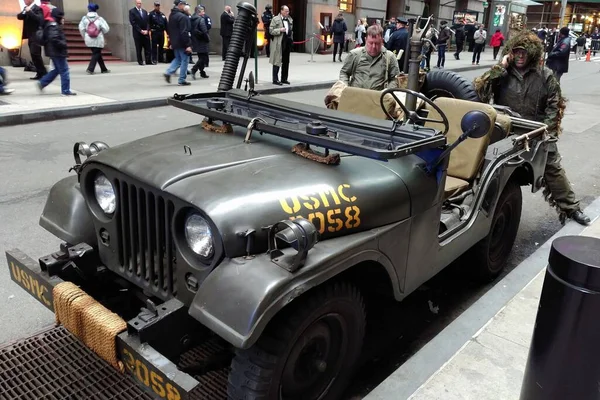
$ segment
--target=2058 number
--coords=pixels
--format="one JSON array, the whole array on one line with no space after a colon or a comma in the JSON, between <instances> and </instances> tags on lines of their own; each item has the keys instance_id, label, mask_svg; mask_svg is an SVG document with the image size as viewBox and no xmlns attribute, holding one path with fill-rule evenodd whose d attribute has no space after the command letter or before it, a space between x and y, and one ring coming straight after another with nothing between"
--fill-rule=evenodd
<instances>
[{"instance_id":1,"label":"2058 number","mask_svg":"<svg viewBox=\"0 0 600 400\"><path fill-rule=\"evenodd\" d=\"M169 400L180 400L181 397L178 389L169 382L165 382L165 377L146 365L145 363L140 360L135 358L133 354L125 347L122 352L124 357L124 363L134 377L142 384L153 391L159 397Z\"/></svg>"}]
</instances>

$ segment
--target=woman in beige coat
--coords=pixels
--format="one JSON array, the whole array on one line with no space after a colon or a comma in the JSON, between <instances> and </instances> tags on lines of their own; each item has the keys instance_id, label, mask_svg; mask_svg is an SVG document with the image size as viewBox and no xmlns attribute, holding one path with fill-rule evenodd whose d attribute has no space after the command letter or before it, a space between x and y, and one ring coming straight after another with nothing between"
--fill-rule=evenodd
<instances>
[{"instance_id":1,"label":"woman in beige coat","mask_svg":"<svg viewBox=\"0 0 600 400\"><path fill-rule=\"evenodd\" d=\"M271 44L271 52L269 62L273 65L272 76L272 81L274 85L289 84L288 78L290 53L293 45L293 21L289 14L289 8L286 6L282 6L279 14L273 18L269 27L269 32L273 38ZM281 68L281 82L278 77L280 66Z\"/></svg>"}]
</instances>

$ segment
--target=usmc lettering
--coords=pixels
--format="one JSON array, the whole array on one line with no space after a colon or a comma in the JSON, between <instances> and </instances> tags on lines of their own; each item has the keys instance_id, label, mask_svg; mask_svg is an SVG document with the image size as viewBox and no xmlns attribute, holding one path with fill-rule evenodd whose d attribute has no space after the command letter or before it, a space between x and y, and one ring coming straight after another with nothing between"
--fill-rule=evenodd
<instances>
[{"instance_id":1,"label":"usmc lettering","mask_svg":"<svg viewBox=\"0 0 600 400\"><path fill-rule=\"evenodd\" d=\"M21 268L11 261L10 264L11 273L15 281L16 281L36 298L48 307L51 307L51 304L47 294L48 292L48 288L32 275L27 272Z\"/></svg>"},{"instance_id":2,"label":"usmc lettering","mask_svg":"<svg viewBox=\"0 0 600 400\"><path fill-rule=\"evenodd\" d=\"M352 187L348 184L340 184L336 189L332 187L322 191L283 198L279 200L283 211L290 215L291 220L298 218L305 218L312 222L321 234L328 232L332 233L337 232L343 229L352 229L360 226L360 208L355 204L357 197L352 194Z\"/></svg>"}]
</instances>

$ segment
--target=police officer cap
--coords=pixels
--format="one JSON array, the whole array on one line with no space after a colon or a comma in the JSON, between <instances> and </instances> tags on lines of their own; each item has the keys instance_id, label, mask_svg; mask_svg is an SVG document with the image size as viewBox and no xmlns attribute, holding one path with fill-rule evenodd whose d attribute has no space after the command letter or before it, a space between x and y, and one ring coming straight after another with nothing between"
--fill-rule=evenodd
<instances>
[{"instance_id":1,"label":"police officer cap","mask_svg":"<svg viewBox=\"0 0 600 400\"><path fill-rule=\"evenodd\" d=\"M154 2L154 6L160 6L160 2L156 1Z\"/></svg>"},{"instance_id":2,"label":"police officer cap","mask_svg":"<svg viewBox=\"0 0 600 400\"><path fill-rule=\"evenodd\" d=\"M268 10L272 9L272 5L268 4L265 6L265 9L270 9Z\"/></svg>"},{"instance_id":3,"label":"police officer cap","mask_svg":"<svg viewBox=\"0 0 600 400\"><path fill-rule=\"evenodd\" d=\"M177 6L182 3L187 5L187 2L183 0L174 0L174 2L173 2L175 6Z\"/></svg>"},{"instance_id":4,"label":"police officer cap","mask_svg":"<svg viewBox=\"0 0 600 400\"><path fill-rule=\"evenodd\" d=\"M408 24L408 20L406 18L402 17L397 17L397 23Z\"/></svg>"}]
</instances>

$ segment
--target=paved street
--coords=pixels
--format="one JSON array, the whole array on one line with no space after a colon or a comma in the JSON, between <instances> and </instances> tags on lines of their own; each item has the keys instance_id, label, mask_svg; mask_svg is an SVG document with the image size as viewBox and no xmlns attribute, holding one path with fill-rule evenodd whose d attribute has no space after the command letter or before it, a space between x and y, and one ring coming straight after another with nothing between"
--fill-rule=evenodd
<instances>
[{"instance_id":1,"label":"paved street","mask_svg":"<svg viewBox=\"0 0 600 400\"><path fill-rule=\"evenodd\" d=\"M148 110L104 115L0 128L0 168L3 184L0 190L0 250L18 247L35 258L55 251L59 242L37 224L48 192L53 183L66 176L73 163L72 146L77 141L103 140L112 146L171 129L198 124L202 117L167 106ZM481 287L465 281L450 270L440 274L401 304L383 304L379 313L385 322L373 326L368 334L365 364L347 393L348 397L360 398L373 388L493 286ZM584 207L600 195L600 166L597 160L597 128L600 111L596 93L600 90L600 65L595 62L572 62L569 73L563 76L562 85L568 100L563 134L559 147L563 156L563 164ZM111 67L119 77L115 80L106 80L106 76L84 76L73 67L73 89L78 90L77 85L92 82L96 94L89 94L92 101L165 96L178 92L193 93L202 85L216 89L220 67L216 61L209 70L210 79L182 89L159 80L163 66L136 69L124 64L122 74L115 65ZM53 322L54 316L9 279L5 258L0 258L0 318L3 327L0 331L0 343L21 337ZM517 241L506 272L512 269L561 228L556 215L543 200L540 194L532 194L525 190L522 220ZM38 95L26 88L33 85L24 74L15 74L14 86L20 94L0 99L13 102L0 107L0 119L3 111L39 107L38 98L55 97L57 102L52 107L64 105L56 87L53 94ZM322 59L307 72L298 75L298 81L308 82L314 80L328 81L336 78L335 71L340 66ZM277 95L286 99L322 104L325 90ZM469 79L481 74L484 69L462 73ZM127 80L135 81L132 89L122 87ZM489 50L483 57L491 57ZM261 72L263 81L267 72ZM303 54L296 57L311 58ZM438 307L435 313L429 310Z\"/></svg>"}]
</instances>

